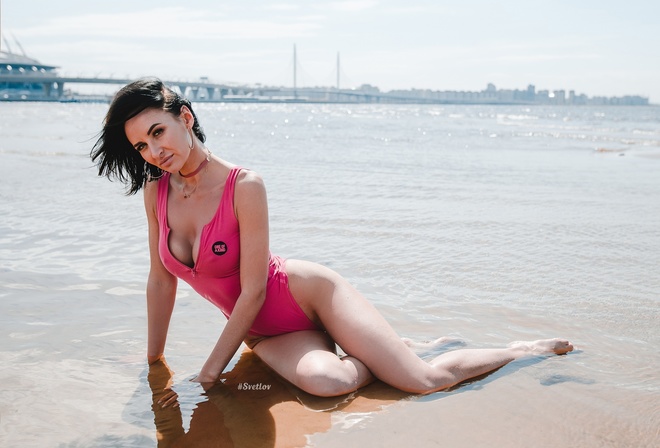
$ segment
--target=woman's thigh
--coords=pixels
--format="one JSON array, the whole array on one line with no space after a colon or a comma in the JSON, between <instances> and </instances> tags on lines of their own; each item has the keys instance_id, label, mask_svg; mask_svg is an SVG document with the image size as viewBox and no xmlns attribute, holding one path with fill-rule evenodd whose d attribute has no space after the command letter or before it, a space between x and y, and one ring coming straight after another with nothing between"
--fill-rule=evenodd
<instances>
[{"instance_id":1,"label":"woman's thigh","mask_svg":"<svg viewBox=\"0 0 660 448\"><path fill-rule=\"evenodd\" d=\"M280 375L289 381L299 386L300 374L305 365L322 362L331 363L339 362L336 352L335 344L327 334L321 331L299 331L266 338L258 342L252 349L254 353Z\"/></svg>"},{"instance_id":2,"label":"woman's thigh","mask_svg":"<svg viewBox=\"0 0 660 448\"><path fill-rule=\"evenodd\" d=\"M432 368L422 360L405 344L375 307L344 279L333 271L318 264L295 260L288 260L287 265L289 285L293 295L305 312L317 319L330 336L347 354L360 360L376 377L389 384L405 390L418 390L423 389L434 381Z\"/></svg>"}]
</instances>

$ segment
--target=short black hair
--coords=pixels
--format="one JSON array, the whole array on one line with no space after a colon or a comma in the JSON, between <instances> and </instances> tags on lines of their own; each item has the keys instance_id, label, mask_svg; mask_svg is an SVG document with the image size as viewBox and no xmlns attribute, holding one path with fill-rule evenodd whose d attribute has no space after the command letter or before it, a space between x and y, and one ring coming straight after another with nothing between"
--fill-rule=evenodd
<instances>
[{"instance_id":1,"label":"short black hair","mask_svg":"<svg viewBox=\"0 0 660 448\"><path fill-rule=\"evenodd\" d=\"M135 194L146 185L149 180L159 178L162 174L162 170L157 167L146 162L135 148L130 143L125 133L125 123L146 109L161 109L171 113L176 116L180 115L182 106L186 106L191 112L194 118L193 131L200 141L205 142L206 137L192 108L190 101L169 88L159 78L141 78L125 86L117 92L112 101L105 117L102 130L90 154L91 160L97 164L99 176L106 176L109 180L117 179L127 185L127 195Z\"/></svg>"}]
</instances>

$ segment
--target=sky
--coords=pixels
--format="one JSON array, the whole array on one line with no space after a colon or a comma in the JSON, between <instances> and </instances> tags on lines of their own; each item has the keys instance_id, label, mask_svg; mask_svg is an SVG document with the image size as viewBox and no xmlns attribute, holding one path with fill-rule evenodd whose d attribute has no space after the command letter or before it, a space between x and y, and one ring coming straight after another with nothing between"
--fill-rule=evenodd
<instances>
[{"instance_id":1,"label":"sky","mask_svg":"<svg viewBox=\"0 0 660 448\"><path fill-rule=\"evenodd\" d=\"M415 89L481 91L491 82L501 89L525 89L532 83L539 90L572 90L592 96L641 95L660 105L660 0L555 0L551 1L529 0L390 0L318 1L131 0L96 1L80 0L1 0L1 32L11 45L17 39L28 56L59 67L62 74L87 76L106 75L121 77L157 76L167 80L194 79L204 76L215 82L293 86L293 46L297 46L297 86L337 86L337 54L340 58L340 87L346 88L369 84L384 90Z\"/></svg>"}]
</instances>

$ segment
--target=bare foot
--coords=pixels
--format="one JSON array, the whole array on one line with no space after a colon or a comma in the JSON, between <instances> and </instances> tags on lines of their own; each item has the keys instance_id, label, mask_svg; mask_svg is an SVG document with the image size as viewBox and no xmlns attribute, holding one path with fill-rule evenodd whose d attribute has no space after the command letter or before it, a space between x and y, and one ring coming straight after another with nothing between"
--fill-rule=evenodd
<instances>
[{"instance_id":1,"label":"bare foot","mask_svg":"<svg viewBox=\"0 0 660 448\"><path fill-rule=\"evenodd\" d=\"M401 338L404 343L414 350L424 350L433 349L441 346L450 344L458 342L461 342L461 340L457 338L447 337L441 337L432 341L424 341L422 342L414 341L408 338Z\"/></svg>"},{"instance_id":2,"label":"bare foot","mask_svg":"<svg viewBox=\"0 0 660 448\"><path fill-rule=\"evenodd\" d=\"M554 339L550 339L531 341L516 341L508 344L508 347L520 349L523 354L532 355L557 354L564 354L573 350L573 345L568 341L563 339L555 338Z\"/></svg>"}]
</instances>

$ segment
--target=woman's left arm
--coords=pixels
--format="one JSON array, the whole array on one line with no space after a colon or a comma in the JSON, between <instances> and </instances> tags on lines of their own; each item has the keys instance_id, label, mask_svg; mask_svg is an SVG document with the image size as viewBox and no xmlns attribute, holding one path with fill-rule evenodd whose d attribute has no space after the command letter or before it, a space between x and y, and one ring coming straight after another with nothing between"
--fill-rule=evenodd
<instances>
[{"instance_id":1,"label":"woman's left arm","mask_svg":"<svg viewBox=\"0 0 660 448\"><path fill-rule=\"evenodd\" d=\"M259 175L250 171L242 171L237 181L234 196L235 212L238 219L240 232L240 270L241 292L230 317L219 339L196 380L203 383L215 382L226 367L246 336L263 304L265 298L268 273L269 245L268 210L266 192L263 181Z\"/></svg>"}]
</instances>

